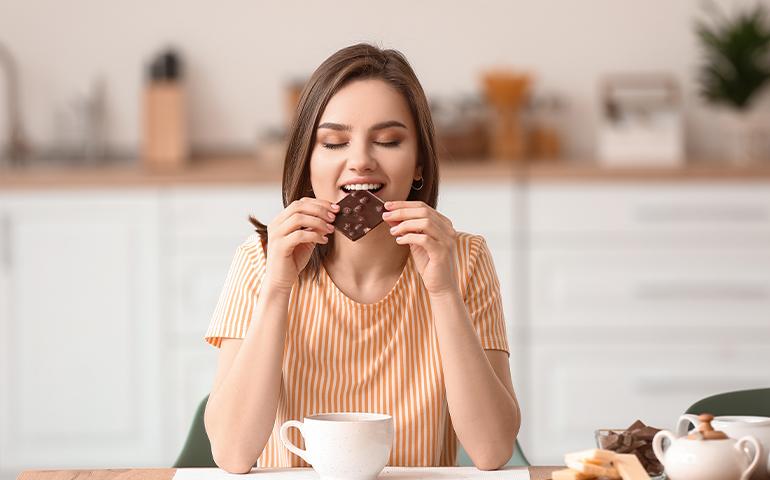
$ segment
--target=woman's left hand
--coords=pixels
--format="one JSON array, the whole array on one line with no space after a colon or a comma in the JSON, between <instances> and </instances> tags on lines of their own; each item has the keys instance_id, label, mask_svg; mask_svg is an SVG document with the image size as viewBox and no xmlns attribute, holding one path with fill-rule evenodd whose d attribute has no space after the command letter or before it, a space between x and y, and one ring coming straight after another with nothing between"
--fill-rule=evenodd
<instances>
[{"instance_id":1,"label":"woman's left hand","mask_svg":"<svg viewBox=\"0 0 770 480\"><path fill-rule=\"evenodd\" d=\"M422 201L390 201L385 203L386 211L382 218L391 226L390 233L395 237L398 244L409 245L416 267L429 293L434 294L452 293L457 291L459 287L457 280L455 261L456 255L456 233L450 220Z\"/></svg>"}]
</instances>

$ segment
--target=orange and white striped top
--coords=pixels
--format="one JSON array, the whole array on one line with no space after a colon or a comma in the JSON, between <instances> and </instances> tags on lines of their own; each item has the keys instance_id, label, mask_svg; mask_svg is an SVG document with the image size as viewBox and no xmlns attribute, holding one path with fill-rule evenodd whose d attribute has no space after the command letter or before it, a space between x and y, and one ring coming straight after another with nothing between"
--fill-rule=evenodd
<instances>
[{"instance_id":1,"label":"orange and white striped top","mask_svg":"<svg viewBox=\"0 0 770 480\"><path fill-rule=\"evenodd\" d=\"M410 255L405 267L391 291L377 303L362 304L352 300L336 287L323 267L317 282L304 273L292 288L288 309L288 328L283 361L281 389L273 431L257 464L261 467L308 466L305 462L288 451L281 443L278 432L282 423L291 419L299 420L316 413L353 411L386 413L394 416L395 438L388 465L409 466L452 466L456 462L457 440L448 411L438 345L429 297ZM481 236L459 233L457 239L457 262L460 286L469 315L483 348L509 352L498 280L486 242ZM254 233L237 250L206 336L208 342L218 347L223 338L245 338L267 264L260 238ZM301 438L297 429L289 429L292 441L301 446Z\"/></svg>"}]
</instances>

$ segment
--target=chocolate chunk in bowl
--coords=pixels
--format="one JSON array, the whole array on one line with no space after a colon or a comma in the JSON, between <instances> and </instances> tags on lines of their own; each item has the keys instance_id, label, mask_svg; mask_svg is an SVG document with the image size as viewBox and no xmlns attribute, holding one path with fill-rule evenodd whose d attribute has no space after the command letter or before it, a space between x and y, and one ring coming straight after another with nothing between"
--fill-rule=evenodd
<instances>
[{"instance_id":1,"label":"chocolate chunk in bowl","mask_svg":"<svg viewBox=\"0 0 770 480\"><path fill-rule=\"evenodd\" d=\"M625 429L600 429L595 432L596 445L600 448L623 454L628 453L633 454L637 457L644 468L653 480L665 478L663 474L663 466L652 451L652 440L659 429L648 426L638 420Z\"/></svg>"},{"instance_id":2,"label":"chocolate chunk in bowl","mask_svg":"<svg viewBox=\"0 0 770 480\"><path fill-rule=\"evenodd\" d=\"M364 190L352 191L338 203L340 209L333 224L335 228L353 241L358 240L383 221L382 216L384 210L384 202L375 195L368 191Z\"/></svg>"}]
</instances>

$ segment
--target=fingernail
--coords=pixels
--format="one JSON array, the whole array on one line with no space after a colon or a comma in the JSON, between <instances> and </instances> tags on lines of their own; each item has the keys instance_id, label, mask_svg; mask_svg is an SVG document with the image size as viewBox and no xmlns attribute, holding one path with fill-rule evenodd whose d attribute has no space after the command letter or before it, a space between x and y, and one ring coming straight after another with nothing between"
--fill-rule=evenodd
<instances>
[{"instance_id":1,"label":"fingernail","mask_svg":"<svg viewBox=\"0 0 770 480\"><path fill-rule=\"evenodd\" d=\"M331 207L334 210L339 210L339 205L335 203L336 204L332 204Z\"/></svg>"},{"instance_id":2,"label":"fingernail","mask_svg":"<svg viewBox=\"0 0 770 480\"><path fill-rule=\"evenodd\" d=\"M390 233L394 234L397 230L397 226L396 228L395 226L390 228Z\"/></svg>"},{"instance_id":3,"label":"fingernail","mask_svg":"<svg viewBox=\"0 0 770 480\"><path fill-rule=\"evenodd\" d=\"M384 203L384 207L389 210L392 205L392 203L388 201Z\"/></svg>"},{"instance_id":4,"label":"fingernail","mask_svg":"<svg viewBox=\"0 0 770 480\"><path fill-rule=\"evenodd\" d=\"M331 220L333 221L335 219L335 215L333 213L329 212L328 214L327 212L327 217Z\"/></svg>"},{"instance_id":5,"label":"fingernail","mask_svg":"<svg viewBox=\"0 0 770 480\"><path fill-rule=\"evenodd\" d=\"M387 218L391 216L392 214L392 212L384 212L383 214L383 218Z\"/></svg>"},{"instance_id":6,"label":"fingernail","mask_svg":"<svg viewBox=\"0 0 770 480\"><path fill-rule=\"evenodd\" d=\"M334 226L331 224L327 224L327 229L329 232L333 232L334 230Z\"/></svg>"}]
</instances>

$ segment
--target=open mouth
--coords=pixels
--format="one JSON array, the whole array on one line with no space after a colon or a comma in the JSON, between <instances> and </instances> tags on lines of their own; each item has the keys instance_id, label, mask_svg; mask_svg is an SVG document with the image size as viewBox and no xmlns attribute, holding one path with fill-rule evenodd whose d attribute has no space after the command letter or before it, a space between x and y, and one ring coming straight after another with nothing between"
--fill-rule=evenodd
<instances>
[{"instance_id":1,"label":"open mouth","mask_svg":"<svg viewBox=\"0 0 770 480\"><path fill-rule=\"evenodd\" d=\"M345 185L339 188L344 192L349 193L355 191L365 190L372 193L376 193L381 190L384 186L383 184L375 183L373 184L355 184Z\"/></svg>"}]
</instances>

